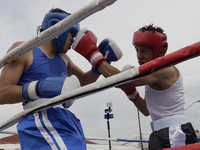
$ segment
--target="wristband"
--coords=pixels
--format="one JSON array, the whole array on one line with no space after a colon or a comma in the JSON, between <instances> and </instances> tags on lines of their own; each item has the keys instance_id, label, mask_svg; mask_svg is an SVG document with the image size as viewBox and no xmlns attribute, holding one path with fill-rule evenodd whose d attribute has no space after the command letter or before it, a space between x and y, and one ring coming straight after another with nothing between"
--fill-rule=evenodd
<instances>
[{"instance_id":1,"label":"wristband","mask_svg":"<svg viewBox=\"0 0 200 150\"><path fill-rule=\"evenodd\" d=\"M122 89L125 93L129 99L129 100L133 102L137 100L139 98L139 94L136 88L135 87L133 88L122 88Z\"/></svg>"}]
</instances>

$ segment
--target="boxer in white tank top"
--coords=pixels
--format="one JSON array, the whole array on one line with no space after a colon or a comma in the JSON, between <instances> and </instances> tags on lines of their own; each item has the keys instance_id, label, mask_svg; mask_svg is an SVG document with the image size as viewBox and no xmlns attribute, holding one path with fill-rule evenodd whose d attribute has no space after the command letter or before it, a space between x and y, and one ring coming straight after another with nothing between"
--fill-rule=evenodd
<instances>
[{"instance_id":1,"label":"boxer in white tank top","mask_svg":"<svg viewBox=\"0 0 200 150\"><path fill-rule=\"evenodd\" d=\"M174 65L170 67L138 79L129 83L120 86L120 87L139 110L142 113L146 116L150 115L153 121L153 132L150 136L149 143L149 150L155 150L195 143L197 142L197 138L193 128L187 117L185 116L184 111L184 96L183 83L182 78L179 71ZM136 50L138 62L141 66L142 65L159 57L164 56L168 48L167 37L162 28L158 27L155 27L151 24L141 28L133 34L133 44ZM104 62L102 62L99 66L98 70L106 77L108 77L120 72L118 69ZM142 86L145 85L145 98L140 97L135 87L138 86ZM131 68L130 64L129 66L124 66L123 71Z\"/></svg>"}]
</instances>

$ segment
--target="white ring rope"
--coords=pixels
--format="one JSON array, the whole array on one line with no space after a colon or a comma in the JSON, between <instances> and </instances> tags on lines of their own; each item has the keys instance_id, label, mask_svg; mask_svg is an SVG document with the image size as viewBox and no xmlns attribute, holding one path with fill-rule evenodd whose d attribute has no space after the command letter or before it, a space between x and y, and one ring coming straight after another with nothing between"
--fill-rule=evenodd
<instances>
[{"instance_id":1,"label":"white ring rope","mask_svg":"<svg viewBox=\"0 0 200 150\"><path fill-rule=\"evenodd\" d=\"M99 11L112 4L117 0L93 0L93 1L84 7L70 15L70 16L64 19L53 26L44 31L40 33L34 37L18 46L7 53L4 57L0 59L0 68L1 68L6 64L11 62L22 55L29 51L34 49L43 44L49 41L66 31L73 26L83 20L87 17L93 14L98 11Z\"/></svg>"},{"instance_id":2,"label":"white ring rope","mask_svg":"<svg viewBox=\"0 0 200 150\"><path fill-rule=\"evenodd\" d=\"M86 140L94 140L103 141L107 141L122 142L139 142L148 143L148 140L139 140L127 139L113 138L108 138L94 137L86 137Z\"/></svg>"}]
</instances>

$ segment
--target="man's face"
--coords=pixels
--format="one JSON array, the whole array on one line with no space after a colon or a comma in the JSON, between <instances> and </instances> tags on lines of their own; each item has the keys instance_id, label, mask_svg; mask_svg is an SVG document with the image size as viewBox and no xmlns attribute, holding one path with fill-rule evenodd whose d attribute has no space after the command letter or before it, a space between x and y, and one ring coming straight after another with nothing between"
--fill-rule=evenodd
<instances>
[{"instance_id":1,"label":"man's face","mask_svg":"<svg viewBox=\"0 0 200 150\"><path fill-rule=\"evenodd\" d=\"M148 46L136 45L135 47L137 55L138 63L141 65L150 61L153 60L153 47Z\"/></svg>"},{"instance_id":2,"label":"man's face","mask_svg":"<svg viewBox=\"0 0 200 150\"><path fill-rule=\"evenodd\" d=\"M75 33L71 31L69 31L65 44L61 52L60 50L60 53L65 53L69 50L70 50L72 45L74 41Z\"/></svg>"}]
</instances>

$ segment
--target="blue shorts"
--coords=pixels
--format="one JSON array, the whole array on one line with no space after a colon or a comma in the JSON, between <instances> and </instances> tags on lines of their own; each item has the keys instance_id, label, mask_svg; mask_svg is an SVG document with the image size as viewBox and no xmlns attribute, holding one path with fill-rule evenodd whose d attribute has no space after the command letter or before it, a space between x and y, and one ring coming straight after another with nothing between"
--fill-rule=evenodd
<instances>
[{"instance_id":1,"label":"blue shorts","mask_svg":"<svg viewBox=\"0 0 200 150\"><path fill-rule=\"evenodd\" d=\"M21 148L23 150L78 150L86 150L86 142L85 138L80 121L77 118L73 113L66 109L60 108L61 107L58 107L54 108L50 108L46 110L44 110L40 112L29 115L20 120L17 126L18 134L20 142Z\"/></svg>"}]
</instances>

